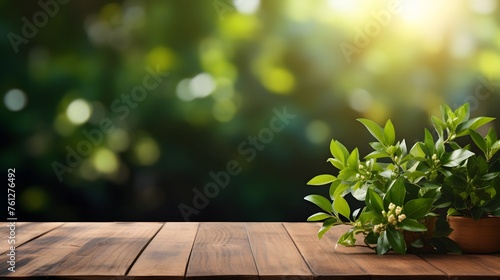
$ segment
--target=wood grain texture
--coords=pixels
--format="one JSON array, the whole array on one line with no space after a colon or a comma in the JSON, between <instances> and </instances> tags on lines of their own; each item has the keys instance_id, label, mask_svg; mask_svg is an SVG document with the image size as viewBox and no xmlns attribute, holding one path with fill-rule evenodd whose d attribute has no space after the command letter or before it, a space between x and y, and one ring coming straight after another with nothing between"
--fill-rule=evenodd
<instances>
[{"instance_id":1,"label":"wood grain texture","mask_svg":"<svg viewBox=\"0 0 500 280\"><path fill-rule=\"evenodd\" d=\"M64 224L59 222L36 223L32 222L16 222L15 227L15 246L18 247L27 242L48 232ZM8 237L10 234L9 223L1 223L1 236ZM0 250L3 256L8 249L8 244L9 243L5 242L7 245L2 247Z\"/></svg>"},{"instance_id":2,"label":"wood grain texture","mask_svg":"<svg viewBox=\"0 0 500 280\"><path fill-rule=\"evenodd\" d=\"M467 257L471 259L480 264L485 266L491 270L495 271L498 275L500 280L500 254L493 255L491 254L489 255L467 255Z\"/></svg>"},{"instance_id":3,"label":"wood grain texture","mask_svg":"<svg viewBox=\"0 0 500 280\"><path fill-rule=\"evenodd\" d=\"M436 267L444 272L448 275L449 279L458 280L480 279L489 280L499 280L500 278L496 272L472 260L466 255L422 255L423 258L432 265Z\"/></svg>"},{"instance_id":4,"label":"wood grain texture","mask_svg":"<svg viewBox=\"0 0 500 280\"><path fill-rule=\"evenodd\" d=\"M369 279L369 275L361 268L348 256L336 250L336 239L332 239L331 235L325 234L320 241L317 236L320 225L316 223L284 223L285 227L316 278L317 279Z\"/></svg>"},{"instance_id":5,"label":"wood grain texture","mask_svg":"<svg viewBox=\"0 0 500 280\"><path fill-rule=\"evenodd\" d=\"M390 252L381 256L376 255L372 249L364 246L346 247L341 245L337 245L337 252L342 253L349 257L356 264L370 275L370 279L418 279L441 280L447 279L447 275L416 255L412 254L403 255ZM347 231L349 227L341 227L335 226L328 233L333 239L337 240L341 235ZM362 240L363 236L357 236L357 244L363 244Z\"/></svg>"},{"instance_id":6,"label":"wood grain texture","mask_svg":"<svg viewBox=\"0 0 500 280\"><path fill-rule=\"evenodd\" d=\"M275 280L286 279L283 277L297 277L294 279L313 279L313 275L284 227L281 223L247 223L246 227L250 243L254 258L260 278L258 279Z\"/></svg>"},{"instance_id":7,"label":"wood grain texture","mask_svg":"<svg viewBox=\"0 0 500 280\"><path fill-rule=\"evenodd\" d=\"M15 276L86 276L117 277L124 276L131 264L154 235L160 228L162 224L158 223L68 223L20 247L16 253L17 257ZM1 263L0 268L0 276L8 274L6 263Z\"/></svg>"},{"instance_id":8,"label":"wood grain texture","mask_svg":"<svg viewBox=\"0 0 500 280\"><path fill-rule=\"evenodd\" d=\"M16 270L13 274L7 270L9 266L5 259L0 263L0 278L7 276L36 279L43 277L82 279L261 279L269 280L326 279L437 279L462 280L473 279L500 280L500 254L488 255L399 255L392 252L378 257L370 248L336 246L337 239L348 227L334 227L319 241L316 234L321 224L316 223L16 223L16 240L21 246L16 247ZM8 223L0 223L6 229Z\"/></svg>"},{"instance_id":9,"label":"wood grain texture","mask_svg":"<svg viewBox=\"0 0 500 280\"><path fill-rule=\"evenodd\" d=\"M209 279L220 279L226 277L233 279L258 279L258 275L245 227L243 223L202 223L199 227L198 232L191 255L186 274L186 278Z\"/></svg>"},{"instance_id":10,"label":"wood grain texture","mask_svg":"<svg viewBox=\"0 0 500 280\"><path fill-rule=\"evenodd\" d=\"M142 253L133 266L128 274L129 279L140 279L152 277L157 277L163 279L184 279L184 277L191 251L198 229L199 223L166 223Z\"/></svg>"}]
</instances>

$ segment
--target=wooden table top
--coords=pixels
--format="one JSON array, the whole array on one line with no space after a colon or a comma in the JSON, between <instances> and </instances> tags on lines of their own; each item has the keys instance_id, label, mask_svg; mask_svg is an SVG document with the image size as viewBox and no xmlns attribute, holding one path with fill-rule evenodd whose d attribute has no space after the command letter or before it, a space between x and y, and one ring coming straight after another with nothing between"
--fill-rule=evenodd
<instances>
[{"instance_id":1,"label":"wooden table top","mask_svg":"<svg viewBox=\"0 0 500 280\"><path fill-rule=\"evenodd\" d=\"M8 254L10 250L7 240L10 232L7 223L2 223L2 235L5 239L1 248L0 277L29 277L52 276L64 278L163 279L183 279L187 278L206 279L406 279L500 279L500 254L490 255L399 255L390 253L379 257L372 250L362 247L335 247L336 240L345 229L337 227L328 232L321 241L315 236L320 224L312 223L189 223L119 222L114 223L16 223L15 236L15 272L9 271Z\"/></svg>"}]
</instances>

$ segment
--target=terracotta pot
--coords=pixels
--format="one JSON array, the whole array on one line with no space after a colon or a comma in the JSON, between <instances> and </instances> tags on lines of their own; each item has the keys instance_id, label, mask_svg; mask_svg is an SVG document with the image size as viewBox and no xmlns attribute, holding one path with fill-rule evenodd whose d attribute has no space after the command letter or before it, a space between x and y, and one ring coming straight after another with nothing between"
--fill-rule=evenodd
<instances>
[{"instance_id":1,"label":"terracotta pot","mask_svg":"<svg viewBox=\"0 0 500 280\"><path fill-rule=\"evenodd\" d=\"M408 249L408 252L413 253L426 253L433 252L434 248L426 241L432 237L435 230L435 226L437 218L435 217L431 217L425 219L421 222L427 227L428 231L422 232L415 232L403 231L404 238ZM422 239L425 245L421 248L415 248L410 246L412 242L418 239Z\"/></svg>"},{"instance_id":2,"label":"terracotta pot","mask_svg":"<svg viewBox=\"0 0 500 280\"><path fill-rule=\"evenodd\" d=\"M448 222L453 231L449 236L449 238L456 242L461 249L463 253L493 253L500 252L500 217L484 217L476 221L473 218L461 216L448 216Z\"/></svg>"}]
</instances>

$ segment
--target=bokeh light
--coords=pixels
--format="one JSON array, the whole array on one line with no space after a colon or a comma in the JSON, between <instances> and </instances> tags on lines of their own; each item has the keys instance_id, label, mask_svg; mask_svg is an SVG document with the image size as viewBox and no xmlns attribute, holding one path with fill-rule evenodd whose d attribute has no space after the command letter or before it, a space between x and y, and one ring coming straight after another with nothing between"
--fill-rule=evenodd
<instances>
[{"instance_id":1,"label":"bokeh light","mask_svg":"<svg viewBox=\"0 0 500 280\"><path fill-rule=\"evenodd\" d=\"M155 140L150 137L146 136L142 137L135 143L134 148L135 157L140 165L151 165L157 162L160 157L160 149L158 145Z\"/></svg>"},{"instance_id":2,"label":"bokeh light","mask_svg":"<svg viewBox=\"0 0 500 280\"><path fill-rule=\"evenodd\" d=\"M119 165L119 161L115 153L114 153L108 149L104 148L98 148L92 156L94 168L100 173L107 174L111 174L115 173L118 169Z\"/></svg>"},{"instance_id":3,"label":"bokeh light","mask_svg":"<svg viewBox=\"0 0 500 280\"><path fill-rule=\"evenodd\" d=\"M11 89L5 94L4 99L4 106L11 111L19 111L23 109L26 105L27 103L27 99L26 95L22 90L18 89Z\"/></svg>"},{"instance_id":4,"label":"bokeh light","mask_svg":"<svg viewBox=\"0 0 500 280\"><path fill-rule=\"evenodd\" d=\"M192 217L194 221L278 221L303 221L310 212L302 198L311 191L304 185L314 174L334 172L324 161L329 155L329 141L333 138L344 143L349 150L358 147L361 155L367 151L371 136L356 119L365 117L383 125L390 117L399 135L412 144L421 136L423 127L429 128L429 116L439 114L439 105L446 103L453 107L469 101L473 116L484 115L500 118L498 93L500 89L500 2L493 0L373 0L262 1L258 0L218 0L214 1L136 0L95 1L73 0L59 7L58 13L29 38L23 34L22 17L29 19L41 8L36 2L4 1L0 13L3 33L26 37L27 42L12 42L8 36L1 47L2 123L3 141L0 163L7 168L16 167L24 174L18 212L28 220L149 220L184 220L178 209L180 203L192 204L195 189L202 190L212 179L211 174L225 169L231 160L238 161L242 169L207 207ZM62 175L58 176L53 166L59 166ZM138 89L146 93L137 98Z\"/></svg>"},{"instance_id":5,"label":"bokeh light","mask_svg":"<svg viewBox=\"0 0 500 280\"><path fill-rule=\"evenodd\" d=\"M91 106L88 102L83 99L76 99L70 103L66 110L66 114L70 122L77 125L85 123L90 117L92 112L92 110Z\"/></svg>"}]
</instances>

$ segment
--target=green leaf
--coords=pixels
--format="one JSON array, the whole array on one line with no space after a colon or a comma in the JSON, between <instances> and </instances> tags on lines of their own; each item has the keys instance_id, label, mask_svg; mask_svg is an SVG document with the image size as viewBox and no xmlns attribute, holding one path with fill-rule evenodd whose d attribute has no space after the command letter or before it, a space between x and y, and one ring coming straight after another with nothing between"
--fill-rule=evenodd
<instances>
[{"instance_id":1,"label":"green leaf","mask_svg":"<svg viewBox=\"0 0 500 280\"><path fill-rule=\"evenodd\" d=\"M418 219L422 218L428 214L431 210L434 199L430 198L417 198L419 199L414 199L407 202L403 208L402 214L403 213L405 214L407 218L414 219Z\"/></svg>"},{"instance_id":2,"label":"green leaf","mask_svg":"<svg viewBox=\"0 0 500 280\"><path fill-rule=\"evenodd\" d=\"M340 183L335 190L333 194L334 199L335 197L343 195L345 191L349 188L349 185L348 185L344 183Z\"/></svg>"},{"instance_id":3,"label":"green leaf","mask_svg":"<svg viewBox=\"0 0 500 280\"><path fill-rule=\"evenodd\" d=\"M324 197L320 195L312 194L314 195L309 195L304 198L305 200L310 202L316 205L325 211L329 213L332 213L333 211L332 205L329 200Z\"/></svg>"},{"instance_id":4,"label":"green leaf","mask_svg":"<svg viewBox=\"0 0 500 280\"><path fill-rule=\"evenodd\" d=\"M376 251L378 255L382 255L386 253L390 248L391 246L387 237L387 231L383 231L380 235L377 241L377 244Z\"/></svg>"},{"instance_id":5,"label":"green leaf","mask_svg":"<svg viewBox=\"0 0 500 280\"><path fill-rule=\"evenodd\" d=\"M434 116L432 116L431 119L433 125L436 131L440 137L443 137L443 133L446 128L446 124L443 122L438 118Z\"/></svg>"},{"instance_id":6,"label":"green leaf","mask_svg":"<svg viewBox=\"0 0 500 280\"><path fill-rule=\"evenodd\" d=\"M378 213L382 213L382 211L384 211L383 203L382 199L373 189L369 188L367 190L366 199L366 203L368 208Z\"/></svg>"},{"instance_id":7,"label":"green leaf","mask_svg":"<svg viewBox=\"0 0 500 280\"><path fill-rule=\"evenodd\" d=\"M365 201L366 196L366 192L368 187L367 185L362 183L363 182L357 182L353 188L352 187L351 195L356 199L359 201Z\"/></svg>"},{"instance_id":8,"label":"green leaf","mask_svg":"<svg viewBox=\"0 0 500 280\"><path fill-rule=\"evenodd\" d=\"M366 212L362 212L358 220L364 225L369 223L374 225L382 223L383 219L383 217L381 213L377 213L373 211L364 211Z\"/></svg>"},{"instance_id":9,"label":"green leaf","mask_svg":"<svg viewBox=\"0 0 500 280\"><path fill-rule=\"evenodd\" d=\"M478 117L473 119L472 119L465 122L461 124L457 127L457 137L459 136L463 136L469 134L470 130L475 130L484 125L494 120L496 118L486 117Z\"/></svg>"},{"instance_id":10,"label":"green leaf","mask_svg":"<svg viewBox=\"0 0 500 280\"><path fill-rule=\"evenodd\" d=\"M395 129L390 119L386 122L384 129L384 136L386 141L386 145L393 145L395 141Z\"/></svg>"},{"instance_id":11,"label":"green leaf","mask_svg":"<svg viewBox=\"0 0 500 280\"><path fill-rule=\"evenodd\" d=\"M331 199L332 200L333 200L335 196L335 192L338 186L341 184L342 180L337 180L333 182L332 183L329 189L329 195Z\"/></svg>"},{"instance_id":12,"label":"green leaf","mask_svg":"<svg viewBox=\"0 0 500 280\"><path fill-rule=\"evenodd\" d=\"M307 184L308 185L318 186L327 184L332 182L336 180L337 179L335 176L327 174L321 174L323 175L318 175L311 179Z\"/></svg>"},{"instance_id":13,"label":"green leaf","mask_svg":"<svg viewBox=\"0 0 500 280\"><path fill-rule=\"evenodd\" d=\"M347 165L354 168L357 168L359 164L359 155L358 148L355 148L349 156L347 161Z\"/></svg>"},{"instance_id":14,"label":"green leaf","mask_svg":"<svg viewBox=\"0 0 500 280\"><path fill-rule=\"evenodd\" d=\"M399 231L392 227L387 227L386 231L387 233L387 238L389 242L389 243L395 251L401 254L405 254L406 252L406 243L405 243L403 234Z\"/></svg>"},{"instance_id":15,"label":"green leaf","mask_svg":"<svg viewBox=\"0 0 500 280\"><path fill-rule=\"evenodd\" d=\"M349 205L345 198L340 195L337 195L334 200L333 205L334 210L338 213L342 215L350 220L350 215L351 213Z\"/></svg>"},{"instance_id":16,"label":"green leaf","mask_svg":"<svg viewBox=\"0 0 500 280\"><path fill-rule=\"evenodd\" d=\"M447 211L447 215L450 216L458 216L461 214L454 208L449 208Z\"/></svg>"},{"instance_id":17,"label":"green leaf","mask_svg":"<svg viewBox=\"0 0 500 280\"><path fill-rule=\"evenodd\" d=\"M335 218L331 218L324 221L321 228L319 229L318 234L318 238L321 239L326 232L334 225L339 222Z\"/></svg>"},{"instance_id":18,"label":"green leaf","mask_svg":"<svg viewBox=\"0 0 500 280\"><path fill-rule=\"evenodd\" d=\"M460 149L458 150L454 150L454 151L450 153L446 153L444 157L442 159L443 166L448 167L455 167L459 165L465 160L470 157L474 155L474 153L465 149Z\"/></svg>"},{"instance_id":19,"label":"green leaf","mask_svg":"<svg viewBox=\"0 0 500 280\"><path fill-rule=\"evenodd\" d=\"M340 236L337 242L337 243L342 245L352 247L350 246L355 246L356 240L354 235L355 233L355 232L351 230L341 235L343 236Z\"/></svg>"},{"instance_id":20,"label":"green leaf","mask_svg":"<svg viewBox=\"0 0 500 280\"><path fill-rule=\"evenodd\" d=\"M307 221L321 221L330 218L332 218L332 215L323 212L319 212L312 215L307 218Z\"/></svg>"},{"instance_id":21,"label":"green leaf","mask_svg":"<svg viewBox=\"0 0 500 280\"><path fill-rule=\"evenodd\" d=\"M343 163L345 163L348 156L348 151L344 145L338 141L334 140L331 140L330 145L330 151L333 157L342 162Z\"/></svg>"},{"instance_id":22,"label":"green leaf","mask_svg":"<svg viewBox=\"0 0 500 280\"><path fill-rule=\"evenodd\" d=\"M492 142L492 143L497 141L497 135L495 129L492 127L491 127L488 132L487 136Z\"/></svg>"},{"instance_id":23,"label":"green leaf","mask_svg":"<svg viewBox=\"0 0 500 280\"><path fill-rule=\"evenodd\" d=\"M406 192L404 181L404 177L399 177L398 179L393 182L387 191L387 192L384 196L383 200L385 208L389 208L388 207L391 202L395 204L397 206L403 206L405 198Z\"/></svg>"},{"instance_id":24,"label":"green leaf","mask_svg":"<svg viewBox=\"0 0 500 280\"><path fill-rule=\"evenodd\" d=\"M390 144L388 145L386 144L385 137L383 130L380 126L371 120L362 118L361 118L356 119L363 124L372 135L373 136L380 142L387 146L391 145Z\"/></svg>"},{"instance_id":25,"label":"green leaf","mask_svg":"<svg viewBox=\"0 0 500 280\"><path fill-rule=\"evenodd\" d=\"M431 157L434 152L435 149L434 144L434 140L432 135L428 129L425 129L425 136L424 140L425 148L427 149L423 149L424 153L430 157Z\"/></svg>"},{"instance_id":26,"label":"green leaf","mask_svg":"<svg viewBox=\"0 0 500 280\"><path fill-rule=\"evenodd\" d=\"M478 147L479 147L484 154L487 154L488 149L486 141L483 138L480 134L473 130L470 130L469 132L472 139L477 146Z\"/></svg>"},{"instance_id":27,"label":"green leaf","mask_svg":"<svg viewBox=\"0 0 500 280\"><path fill-rule=\"evenodd\" d=\"M385 152L381 151L374 151L363 158L368 159L375 158L373 159L381 158L385 158L389 157L389 154Z\"/></svg>"},{"instance_id":28,"label":"green leaf","mask_svg":"<svg viewBox=\"0 0 500 280\"><path fill-rule=\"evenodd\" d=\"M340 170L344 169L344 163L341 161L337 159L333 158L329 158L328 160L327 158L327 162L329 162L335 167Z\"/></svg>"},{"instance_id":29,"label":"green leaf","mask_svg":"<svg viewBox=\"0 0 500 280\"><path fill-rule=\"evenodd\" d=\"M420 223L416 220L408 218L407 218L397 224L402 229L407 231L418 232L423 232L428 230L424 225Z\"/></svg>"}]
</instances>

